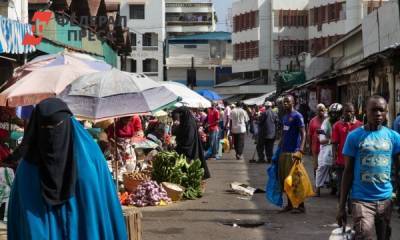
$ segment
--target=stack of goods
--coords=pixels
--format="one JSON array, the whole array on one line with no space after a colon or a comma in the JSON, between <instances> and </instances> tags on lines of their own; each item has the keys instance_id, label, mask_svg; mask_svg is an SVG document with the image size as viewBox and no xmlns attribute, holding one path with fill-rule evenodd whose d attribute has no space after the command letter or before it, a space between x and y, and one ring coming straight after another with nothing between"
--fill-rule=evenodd
<instances>
[{"instance_id":1,"label":"stack of goods","mask_svg":"<svg viewBox=\"0 0 400 240\"><path fill-rule=\"evenodd\" d=\"M204 175L204 170L201 166L200 160L196 160L189 163L188 162L185 156L177 154L176 152L160 152L153 161L152 179L160 183L167 182L177 184L182 186L185 190L183 196L187 199L196 199L202 197L202 179Z\"/></svg>"},{"instance_id":2,"label":"stack of goods","mask_svg":"<svg viewBox=\"0 0 400 240\"><path fill-rule=\"evenodd\" d=\"M183 198L188 199L196 199L202 197L202 179L204 175L204 170L201 166L200 160L188 162L185 156L180 155L175 152L170 152L165 151L157 153L153 158L151 170L138 171L130 173L125 173L123 176L126 193L120 193L120 200L122 205L133 205L138 207L166 205L173 201L178 201Z\"/></svg>"},{"instance_id":3,"label":"stack of goods","mask_svg":"<svg viewBox=\"0 0 400 240\"><path fill-rule=\"evenodd\" d=\"M172 201L169 197L168 199L167 193L162 186L160 186L157 182L153 181L147 181L139 185L135 192L128 197L128 200L130 204L138 207L151 206L165 205Z\"/></svg>"},{"instance_id":4,"label":"stack of goods","mask_svg":"<svg viewBox=\"0 0 400 240\"><path fill-rule=\"evenodd\" d=\"M151 172L143 171L139 172L123 173L123 180L125 189L129 192L133 192L136 191L137 187L144 182L147 181L151 180Z\"/></svg>"}]
</instances>

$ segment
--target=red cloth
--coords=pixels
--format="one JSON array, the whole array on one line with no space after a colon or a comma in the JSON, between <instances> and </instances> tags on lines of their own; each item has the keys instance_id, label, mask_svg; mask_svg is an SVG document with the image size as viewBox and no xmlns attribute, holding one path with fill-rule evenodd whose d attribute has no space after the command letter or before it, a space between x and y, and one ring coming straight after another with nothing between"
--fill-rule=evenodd
<instances>
[{"instance_id":1,"label":"red cloth","mask_svg":"<svg viewBox=\"0 0 400 240\"><path fill-rule=\"evenodd\" d=\"M0 145L0 161L2 161L6 159L10 154L10 150L5 146L1 144Z\"/></svg>"},{"instance_id":2,"label":"red cloth","mask_svg":"<svg viewBox=\"0 0 400 240\"><path fill-rule=\"evenodd\" d=\"M218 127L220 116L220 115L217 109L213 108L212 108L208 110L208 117L209 131L211 132L218 131L219 128Z\"/></svg>"},{"instance_id":3,"label":"red cloth","mask_svg":"<svg viewBox=\"0 0 400 240\"><path fill-rule=\"evenodd\" d=\"M313 154L318 154L320 150L319 133L318 135L317 130L321 129L321 127L323 120L322 120L317 116L311 120L309 124L308 133L311 143L311 150Z\"/></svg>"},{"instance_id":4,"label":"red cloth","mask_svg":"<svg viewBox=\"0 0 400 240\"><path fill-rule=\"evenodd\" d=\"M138 131L142 131L142 126L141 121L139 116L133 116L129 123L127 123L124 127L120 121L117 122L116 127L116 137L119 138L131 138L135 136ZM110 125L107 132L109 138L113 138L114 136L114 126Z\"/></svg>"},{"instance_id":5,"label":"red cloth","mask_svg":"<svg viewBox=\"0 0 400 240\"><path fill-rule=\"evenodd\" d=\"M0 130L0 139L5 139L9 137L9 132L7 130L1 129Z\"/></svg>"},{"instance_id":6,"label":"red cloth","mask_svg":"<svg viewBox=\"0 0 400 240\"><path fill-rule=\"evenodd\" d=\"M142 125L142 123L140 117L136 115L135 114L132 118L131 123L130 123L132 126L133 130L135 133L143 130Z\"/></svg>"},{"instance_id":7,"label":"red cloth","mask_svg":"<svg viewBox=\"0 0 400 240\"><path fill-rule=\"evenodd\" d=\"M362 122L356 120L353 122L345 122L341 120L342 121L339 121L333 125L332 134L332 143L334 143L338 144L338 151L337 155L336 164L344 166L345 164L342 153L345 142L348 135L351 131L361 126L362 126Z\"/></svg>"}]
</instances>

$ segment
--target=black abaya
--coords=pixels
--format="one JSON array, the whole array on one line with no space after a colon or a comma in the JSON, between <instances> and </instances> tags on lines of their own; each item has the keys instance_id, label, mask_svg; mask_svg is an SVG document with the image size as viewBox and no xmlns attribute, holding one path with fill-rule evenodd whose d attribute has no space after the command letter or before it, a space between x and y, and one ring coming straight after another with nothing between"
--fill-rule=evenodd
<instances>
[{"instance_id":1,"label":"black abaya","mask_svg":"<svg viewBox=\"0 0 400 240\"><path fill-rule=\"evenodd\" d=\"M197 125L194 117L188 108L182 107L177 109L173 112L173 116L179 116L179 124L174 131L175 133L177 146L176 150L178 154L182 154L186 156L190 160L200 159L204 172L204 179L210 178L210 173L204 156L204 152L201 141L198 131Z\"/></svg>"}]
</instances>

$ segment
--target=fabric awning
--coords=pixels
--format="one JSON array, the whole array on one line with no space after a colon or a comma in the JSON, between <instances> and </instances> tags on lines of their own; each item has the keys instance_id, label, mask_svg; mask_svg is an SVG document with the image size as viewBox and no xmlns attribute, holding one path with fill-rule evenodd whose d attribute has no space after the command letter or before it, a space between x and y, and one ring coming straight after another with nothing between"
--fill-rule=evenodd
<instances>
[{"instance_id":1,"label":"fabric awning","mask_svg":"<svg viewBox=\"0 0 400 240\"><path fill-rule=\"evenodd\" d=\"M25 24L0 16L0 53L19 54L29 53L35 51L35 47L32 45L24 45L22 44L25 34L32 34L31 25L29 24Z\"/></svg>"},{"instance_id":2,"label":"fabric awning","mask_svg":"<svg viewBox=\"0 0 400 240\"><path fill-rule=\"evenodd\" d=\"M255 98L248 99L243 101L244 104L249 105L255 105L259 106L263 105L266 99L273 96L276 92L274 89L274 91L267 93Z\"/></svg>"}]
</instances>

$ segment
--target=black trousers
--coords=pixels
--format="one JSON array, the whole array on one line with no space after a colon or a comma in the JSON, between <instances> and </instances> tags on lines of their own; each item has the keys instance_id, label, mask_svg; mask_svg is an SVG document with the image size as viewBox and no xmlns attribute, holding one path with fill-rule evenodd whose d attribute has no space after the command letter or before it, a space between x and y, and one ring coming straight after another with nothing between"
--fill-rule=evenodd
<instances>
[{"instance_id":1,"label":"black trousers","mask_svg":"<svg viewBox=\"0 0 400 240\"><path fill-rule=\"evenodd\" d=\"M242 133L238 134L232 134L233 136L234 145L235 151L237 155L242 155L243 153L245 137L245 133Z\"/></svg>"},{"instance_id":2,"label":"black trousers","mask_svg":"<svg viewBox=\"0 0 400 240\"><path fill-rule=\"evenodd\" d=\"M275 138L273 139L268 139L261 137L258 138L257 147L257 152L259 157L259 161L263 161L265 160L265 156L266 155L267 160L270 161L272 160ZM265 150L265 154L264 156L264 149Z\"/></svg>"}]
</instances>

